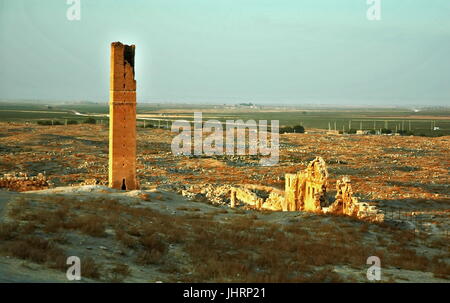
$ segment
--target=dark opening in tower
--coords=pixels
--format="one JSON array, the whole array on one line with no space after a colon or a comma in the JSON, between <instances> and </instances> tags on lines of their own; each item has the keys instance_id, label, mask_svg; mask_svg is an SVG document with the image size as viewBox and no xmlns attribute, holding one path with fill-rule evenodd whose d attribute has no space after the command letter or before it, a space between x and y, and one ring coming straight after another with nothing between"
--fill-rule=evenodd
<instances>
[{"instance_id":1,"label":"dark opening in tower","mask_svg":"<svg viewBox=\"0 0 450 303\"><path fill-rule=\"evenodd\" d=\"M127 189L126 186L126 181L124 177L123 180L121 188L122 190L126 190Z\"/></svg>"}]
</instances>

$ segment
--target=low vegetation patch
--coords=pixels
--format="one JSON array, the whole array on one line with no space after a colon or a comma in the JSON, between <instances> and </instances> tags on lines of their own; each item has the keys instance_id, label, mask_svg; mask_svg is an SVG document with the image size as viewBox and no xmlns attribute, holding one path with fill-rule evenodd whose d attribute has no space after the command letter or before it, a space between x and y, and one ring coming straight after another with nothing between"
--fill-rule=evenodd
<instances>
[{"instance_id":1,"label":"low vegetation patch","mask_svg":"<svg viewBox=\"0 0 450 303\"><path fill-rule=\"evenodd\" d=\"M179 207L177 214L166 214L144 207L123 204L116 200L105 198L93 198L83 201L68 196L55 196L31 200L19 199L9 211L10 223L0 224L0 253L46 265L51 268L65 269L65 251L61 248L67 241L65 236L69 231L94 238L109 238L119 242L124 255L128 256L129 263L104 266L103 261L92 258L84 259L83 276L95 279L118 282L126 280L132 273L131 266L153 267L169 281L202 282L342 282L350 280L339 275L335 270L338 266L347 266L364 275L367 268L366 262L368 255L382 258L383 268L396 268L432 272L438 278L449 278L450 266L444 261L449 255L439 255L433 258L420 255L416 249L423 239L383 224L370 224L342 216L307 215L282 224L265 221L270 215L258 216L249 211L216 211L203 214L199 208ZM112 234L105 231L112 230Z\"/></svg>"}]
</instances>

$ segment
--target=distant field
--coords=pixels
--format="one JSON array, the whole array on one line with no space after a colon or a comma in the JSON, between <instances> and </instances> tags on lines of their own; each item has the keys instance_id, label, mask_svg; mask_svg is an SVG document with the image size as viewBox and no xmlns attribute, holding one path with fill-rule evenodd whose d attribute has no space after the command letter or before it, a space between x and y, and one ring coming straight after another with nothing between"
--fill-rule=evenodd
<instances>
[{"instance_id":1,"label":"distant field","mask_svg":"<svg viewBox=\"0 0 450 303\"><path fill-rule=\"evenodd\" d=\"M392 131L399 130L411 130L416 134L431 135L435 136L440 135L450 135L450 109L446 110L430 110L415 112L403 109L369 109L365 110L359 109L295 109L265 108L263 110L253 109L249 110L239 109L234 110L226 108L219 110L209 108L203 112L203 120L216 119L223 122L227 120L236 120L240 119L246 121L251 119L256 120L280 120L280 126L286 126L303 125L307 130L312 128L325 129L329 128L348 131L350 129L379 130L383 128L391 129ZM149 110L142 108L137 113L150 117L165 120L184 119L189 120L193 120L193 112L199 109L187 109L183 111L179 109L174 110L168 109ZM433 130L431 129L438 126L439 130ZM156 121L153 124L158 125Z\"/></svg>"},{"instance_id":2,"label":"distant field","mask_svg":"<svg viewBox=\"0 0 450 303\"><path fill-rule=\"evenodd\" d=\"M192 120L194 111L203 111L203 120L216 119L223 122L227 120L279 120L281 126L303 125L307 130L312 128L325 129L329 128L346 131L350 128L367 130L387 128L393 130L412 130L415 134L432 135L450 135L450 110L427 110L416 112L410 110L400 109L311 109L275 108L251 109L241 108L237 109L221 108L214 106L199 108L192 106L180 107L150 104L138 104L138 116L154 120L145 123L156 125L160 124L154 119L159 119L163 121L160 125L166 125L166 120L172 121L178 119ZM81 122L88 117L75 113L77 112L86 115L97 115L96 119L106 122L109 109L107 103L91 104L79 104L61 105L0 103L0 121L9 122L28 122L35 123L39 120L57 120L61 122L68 120L76 120ZM431 130L436 126L440 130ZM139 123L144 124L142 119Z\"/></svg>"}]
</instances>

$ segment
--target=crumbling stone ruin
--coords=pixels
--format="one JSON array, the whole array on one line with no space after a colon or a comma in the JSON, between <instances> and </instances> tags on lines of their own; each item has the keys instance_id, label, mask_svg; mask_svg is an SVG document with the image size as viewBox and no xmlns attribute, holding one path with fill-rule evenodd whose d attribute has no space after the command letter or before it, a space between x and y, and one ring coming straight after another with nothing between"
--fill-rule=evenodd
<instances>
[{"instance_id":1,"label":"crumbling stone ruin","mask_svg":"<svg viewBox=\"0 0 450 303\"><path fill-rule=\"evenodd\" d=\"M26 191L48 189L50 186L50 184L46 177L41 173L36 176L29 176L24 173L20 173L16 174L4 174L3 177L0 177L0 188L6 188L13 191L20 191L18 192Z\"/></svg>"},{"instance_id":2,"label":"crumbling stone ruin","mask_svg":"<svg viewBox=\"0 0 450 303\"><path fill-rule=\"evenodd\" d=\"M359 202L358 198L353 196L350 178L344 177L337 181L336 187L337 191L335 201L328 205L326 197L328 182L328 173L325 162L321 157L317 157L310 162L306 170L293 174L286 174L285 181L285 199L283 205L283 211L305 211L321 213L329 213L347 215L371 221L384 221L384 215L374 206L370 206L366 203Z\"/></svg>"},{"instance_id":3,"label":"crumbling stone ruin","mask_svg":"<svg viewBox=\"0 0 450 303\"><path fill-rule=\"evenodd\" d=\"M353 197L353 193L350 180L348 177L344 177L340 180L337 180L336 187L337 192L335 198L335 202L327 208L327 212L350 215L350 216L357 215L358 209L356 206L359 200L355 197Z\"/></svg>"},{"instance_id":4,"label":"crumbling stone ruin","mask_svg":"<svg viewBox=\"0 0 450 303\"><path fill-rule=\"evenodd\" d=\"M109 186L113 188L125 190L133 190L139 188L136 176L136 84L134 66L135 46L124 45L119 42L114 42L111 46L110 98L110 116L109 139Z\"/></svg>"},{"instance_id":5,"label":"crumbling stone ruin","mask_svg":"<svg viewBox=\"0 0 450 303\"><path fill-rule=\"evenodd\" d=\"M374 206L359 201L353 194L350 180L347 176L337 181L336 187L337 191L334 201L330 201L327 197L328 178L329 176L325 162L320 156L309 163L306 169L295 174L286 174L285 179L285 191L266 186L249 184L238 186L222 185L218 186L210 185L202 186L196 185L181 191L181 194L190 198L197 199L203 198L217 204L228 204L233 208L242 205L247 208L261 210L284 211L303 211L327 214L338 214L356 217L364 220L380 222L384 221L384 214Z\"/></svg>"},{"instance_id":6,"label":"crumbling stone ruin","mask_svg":"<svg viewBox=\"0 0 450 303\"><path fill-rule=\"evenodd\" d=\"M303 211L320 212L325 201L328 177L328 173L325 162L322 158L319 157L310 162L305 171L301 171L296 174L285 174L285 200L282 206L283 211Z\"/></svg>"},{"instance_id":7,"label":"crumbling stone ruin","mask_svg":"<svg viewBox=\"0 0 450 303\"><path fill-rule=\"evenodd\" d=\"M197 200L201 200L206 199L214 204L223 205L229 205L233 208L243 204L247 207L262 210L270 210L277 211L281 210L281 204L284 199L284 192L272 187L258 185L248 184L240 186L222 185L217 186L210 184L202 186L198 185L193 185L186 189L183 189L179 191L182 195L190 199Z\"/></svg>"},{"instance_id":8,"label":"crumbling stone ruin","mask_svg":"<svg viewBox=\"0 0 450 303\"><path fill-rule=\"evenodd\" d=\"M283 196L283 192L274 188L270 187L254 185L245 185L242 187L232 187L230 193L230 207L236 207L238 201L242 201L251 206L255 209L260 210L279 210L282 208Z\"/></svg>"},{"instance_id":9,"label":"crumbling stone ruin","mask_svg":"<svg viewBox=\"0 0 450 303\"><path fill-rule=\"evenodd\" d=\"M374 206L371 206L363 202L359 202L358 198L353 196L350 178L344 176L341 180L337 180L336 186L337 194L336 192L335 202L328 207L323 209L324 213L340 214L357 217L362 219L366 219L372 221L376 221L380 222L384 221L384 214Z\"/></svg>"}]
</instances>

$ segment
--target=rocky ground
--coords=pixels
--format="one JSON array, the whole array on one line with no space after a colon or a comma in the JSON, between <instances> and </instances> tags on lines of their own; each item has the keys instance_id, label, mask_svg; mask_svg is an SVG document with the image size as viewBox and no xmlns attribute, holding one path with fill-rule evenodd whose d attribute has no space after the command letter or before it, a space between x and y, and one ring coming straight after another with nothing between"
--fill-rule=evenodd
<instances>
[{"instance_id":1,"label":"rocky ground","mask_svg":"<svg viewBox=\"0 0 450 303\"><path fill-rule=\"evenodd\" d=\"M412 282L434 281L449 282L450 262L448 230L450 207L449 178L450 160L448 156L450 137L431 138L386 136L337 136L322 134L290 134L281 136L280 164L274 167L255 166L259 159L253 156L229 157L174 157L169 149L173 134L163 129L138 129L138 173L142 191L116 192L101 186L79 186L83 184L105 183L107 176L107 127L100 125L40 126L2 123L0 133L0 174L11 174L22 172L34 177L43 172L51 184L51 189L32 192L0 191L0 281L65 281L65 257L78 254L88 265L84 281L137 281L141 282L170 281L366 281L366 258L374 254L382 259L383 281ZM317 215L299 212L262 212L244 208L230 209L226 199L208 199L207 194L182 196L182 191L188 191L193 187L217 188L224 185L257 184L283 189L284 173L292 173L304 168L316 156L323 156L330 172L332 196L335 181L343 175L351 176L354 191L361 199L375 205L386 212L388 220L382 224L371 224L345 217Z\"/></svg>"}]
</instances>

